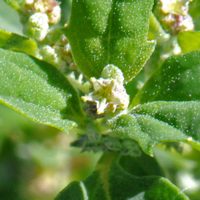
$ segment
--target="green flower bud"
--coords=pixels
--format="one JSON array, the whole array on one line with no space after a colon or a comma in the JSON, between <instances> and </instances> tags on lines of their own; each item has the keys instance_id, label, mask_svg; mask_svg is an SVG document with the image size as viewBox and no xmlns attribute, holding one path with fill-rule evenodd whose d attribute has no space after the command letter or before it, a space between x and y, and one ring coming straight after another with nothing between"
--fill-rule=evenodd
<instances>
[{"instance_id":1,"label":"green flower bud","mask_svg":"<svg viewBox=\"0 0 200 200\"><path fill-rule=\"evenodd\" d=\"M123 84L124 80L123 74L121 70L117 67L111 64L107 64L109 65L105 66L101 74L101 77L105 79L114 79L118 82L122 84Z\"/></svg>"},{"instance_id":2,"label":"green flower bud","mask_svg":"<svg viewBox=\"0 0 200 200\"><path fill-rule=\"evenodd\" d=\"M43 46L40 52L43 57L44 60L52 64L57 65L58 65L60 60L57 53L56 53L55 49L48 45L44 45L46 46Z\"/></svg>"}]
</instances>

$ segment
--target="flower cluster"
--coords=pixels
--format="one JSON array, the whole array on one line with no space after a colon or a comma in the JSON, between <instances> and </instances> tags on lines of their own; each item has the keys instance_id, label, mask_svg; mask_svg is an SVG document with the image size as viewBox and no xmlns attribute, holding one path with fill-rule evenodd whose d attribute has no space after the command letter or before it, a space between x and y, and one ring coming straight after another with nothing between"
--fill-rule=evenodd
<instances>
[{"instance_id":1,"label":"flower cluster","mask_svg":"<svg viewBox=\"0 0 200 200\"><path fill-rule=\"evenodd\" d=\"M97 115L100 115L106 112L114 112L117 110L123 110L127 108L129 103L129 95L127 94L125 89L123 85L124 79L123 74L120 69L113 65L110 65L110 64L105 67L104 68L101 75L102 77L98 79L92 77L90 80L93 86L94 91L82 97L83 102L92 102L96 103Z\"/></svg>"},{"instance_id":2,"label":"flower cluster","mask_svg":"<svg viewBox=\"0 0 200 200\"><path fill-rule=\"evenodd\" d=\"M37 42L38 50L39 54L37 56L38 59L41 59L59 68L63 71L70 70L76 70L76 65L73 58L70 45L67 38L62 33L59 28L55 28L55 24L59 23L61 18L61 11L60 4L55 0L22 0L18 7L14 7L18 12L20 16L20 19L23 25L23 30L24 34L33 39Z\"/></svg>"},{"instance_id":3,"label":"flower cluster","mask_svg":"<svg viewBox=\"0 0 200 200\"><path fill-rule=\"evenodd\" d=\"M44 60L58 67L64 72L66 71L66 69L70 71L75 70L76 70L76 65L73 58L70 44L69 44L68 40L64 34L63 33L60 37L60 39L53 43L47 44L44 45L43 42L40 46L40 53L43 59ZM47 37L51 42L51 35L50 37L51 32L48 33ZM60 35L59 34L60 33L56 33L56 29L55 31L54 29L55 33L53 33L51 33L56 35L56 34Z\"/></svg>"},{"instance_id":4,"label":"flower cluster","mask_svg":"<svg viewBox=\"0 0 200 200\"><path fill-rule=\"evenodd\" d=\"M22 6L20 11L19 11L22 23L24 24L24 33L33 38L39 41L43 40L47 34L49 29L49 25L57 24L60 20L61 16L61 10L58 2L54 0L25 0L24 5L25 6Z\"/></svg>"},{"instance_id":5,"label":"flower cluster","mask_svg":"<svg viewBox=\"0 0 200 200\"><path fill-rule=\"evenodd\" d=\"M188 13L189 7L189 0L157 0L157 4L156 8L155 13L157 17L161 23L164 29L169 32L173 35L177 35L179 32L184 31L191 31L194 29L194 25L191 17Z\"/></svg>"}]
</instances>

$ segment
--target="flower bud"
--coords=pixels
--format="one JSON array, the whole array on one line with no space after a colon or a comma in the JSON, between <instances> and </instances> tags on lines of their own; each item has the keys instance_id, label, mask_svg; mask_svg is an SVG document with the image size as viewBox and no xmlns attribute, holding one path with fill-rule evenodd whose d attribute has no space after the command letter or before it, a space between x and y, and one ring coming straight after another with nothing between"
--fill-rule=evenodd
<instances>
[{"instance_id":1,"label":"flower bud","mask_svg":"<svg viewBox=\"0 0 200 200\"><path fill-rule=\"evenodd\" d=\"M25 0L25 4L28 5L30 5L34 3L34 0Z\"/></svg>"},{"instance_id":2,"label":"flower bud","mask_svg":"<svg viewBox=\"0 0 200 200\"><path fill-rule=\"evenodd\" d=\"M26 24L24 32L30 37L31 37L39 41L42 41L46 36L48 32L49 27L48 22L48 18L46 14L38 13L33 13L35 14L31 15L29 19L27 24Z\"/></svg>"},{"instance_id":3,"label":"flower bud","mask_svg":"<svg viewBox=\"0 0 200 200\"><path fill-rule=\"evenodd\" d=\"M112 64L107 64L109 65L105 66L101 74L101 77L106 79L110 79L110 78L114 79L119 83L123 84L124 80L123 74L120 69Z\"/></svg>"},{"instance_id":4,"label":"flower bud","mask_svg":"<svg viewBox=\"0 0 200 200\"><path fill-rule=\"evenodd\" d=\"M48 45L44 45L46 46L43 46L40 52L43 57L44 60L52 64L57 65L59 64L59 59L57 54L55 50L55 49Z\"/></svg>"},{"instance_id":5,"label":"flower bud","mask_svg":"<svg viewBox=\"0 0 200 200\"><path fill-rule=\"evenodd\" d=\"M194 30L194 25L192 19L188 13L189 7L189 0L157 0L158 2L155 10L155 14L160 22L161 22L162 26L166 31L171 33L173 35L177 35L179 32L184 31L190 31Z\"/></svg>"},{"instance_id":6,"label":"flower bud","mask_svg":"<svg viewBox=\"0 0 200 200\"><path fill-rule=\"evenodd\" d=\"M58 2L54 0L46 0L44 1L37 1L34 5L34 10L37 12L43 13L47 14L49 20L49 24L56 24L60 21L61 15L61 9Z\"/></svg>"},{"instance_id":7,"label":"flower bud","mask_svg":"<svg viewBox=\"0 0 200 200\"><path fill-rule=\"evenodd\" d=\"M56 24L60 21L61 15L61 10L59 5L56 6L52 8L52 9L47 12L48 17L49 19L49 23L52 24Z\"/></svg>"}]
</instances>

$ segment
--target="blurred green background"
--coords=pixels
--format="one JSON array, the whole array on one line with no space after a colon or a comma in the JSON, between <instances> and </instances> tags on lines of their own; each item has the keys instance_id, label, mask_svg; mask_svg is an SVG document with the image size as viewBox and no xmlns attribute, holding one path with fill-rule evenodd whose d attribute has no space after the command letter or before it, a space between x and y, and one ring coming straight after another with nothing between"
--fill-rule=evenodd
<instances>
[{"instance_id":1,"label":"blurred green background","mask_svg":"<svg viewBox=\"0 0 200 200\"><path fill-rule=\"evenodd\" d=\"M92 153L80 153L81 150L69 147L69 143L75 139L74 132L69 135L53 128L34 123L25 117L8 108L3 105L0 105L0 200L44 200L51 199L72 180L81 180L86 178L91 173L95 166L96 162L100 155L100 153L96 154Z\"/></svg>"},{"instance_id":2,"label":"blurred green background","mask_svg":"<svg viewBox=\"0 0 200 200\"><path fill-rule=\"evenodd\" d=\"M94 170L95 165L101 154L89 152L81 153L80 149L70 147L69 144L76 138L76 134L72 132L68 135L56 129L35 123L25 117L6 107L0 104L0 200L52 200L60 190L62 190L71 180L83 180ZM160 164L163 168L168 178L174 183L193 200L200 200L200 153L189 146L181 144L183 148L183 156L173 150L166 151L166 145L160 145L155 148L155 154ZM4 3L4 1L0 1L0 29L21 34L22 34L22 29L17 12ZM62 17L61 26L67 21L70 11L70 1L64 0L60 2L64 11Z\"/></svg>"}]
</instances>

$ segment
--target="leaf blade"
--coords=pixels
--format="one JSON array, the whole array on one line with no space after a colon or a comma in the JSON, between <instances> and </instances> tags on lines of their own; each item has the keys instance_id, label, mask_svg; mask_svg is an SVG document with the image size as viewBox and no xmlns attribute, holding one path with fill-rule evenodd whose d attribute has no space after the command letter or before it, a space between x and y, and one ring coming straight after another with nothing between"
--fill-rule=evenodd
<instances>
[{"instance_id":1,"label":"leaf blade","mask_svg":"<svg viewBox=\"0 0 200 200\"><path fill-rule=\"evenodd\" d=\"M84 74L89 77L99 77L103 68L108 64L113 64L119 67L122 71L127 81L130 80L137 75L153 51L155 44L156 43L147 41L149 18L153 2L145 0L142 5L139 1L134 1L122 2L118 0L113 1L107 0L100 1L95 3L88 0L84 1L76 1L74 0L72 6L72 12L69 24L64 30L64 32L68 38L71 45L73 55L76 63L82 72Z\"/></svg>"},{"instance_id":2,"label":"leaf blade","mask_svg":"<svg viewBox=\"0 0 200 200\"><path fill-rule=\"evenodd\" d=\"M170 200L176 197L177 200L188 200L185 194L181 193L179 189L177 188L165 178L152 174L148 176L145 173L140 176L132 175L129 171L129 174L120 164L120 158L116 159L116 155L110 154L104 154L98 163L95 171L85 180L81 182L73 182L60 193L54 200L73 199L73 195L77 190L79 198L81 196L80 200L91 199L96 199L98 200L103 199L110 200L114 199L116 200L127 199L144 200L161 199ZM152 168L156 165L158 165L154 158L149 158L147 165L143 166L142 164L139 168L144 168L148 170L146 167ZM135 162L139 159L138 163L143 163L144 157L140 157L135 159L131 157L127 157L126 160L130 163ZM81 186L82 184L84 187L86 195L84 199L83 190ZM72 196L72 198L68 197Z\"/></svg>"},{"instance_id":3,"label":"leaf blade","mask_svg":"<svg viewBox=\"0 0 200 200\"><path fill-rule=\"evenodd\" d=\"M172 102L156 101L158 102L154 102L141 105L135 108L133 112L135 112L144 115L148 114L148 115L169 125L180 131L184 134L187 139L182 140L194 146L195 148L200 149L200 136L199 138L200 129L199 125L200 119L200 103L199 101L179 102ZM171 134L170 137L172 137ZM170 130L169 133L170 135ZM179 140L181 139L180 137Z\"/></svg>"},{"instance_id":4,"label":"leaf blade","mask_svg":"<svg viewBox=\"0 0 200 200\"><path fill-rule=\"evenodd\" d=\"M199 150L200 148L200 136L199 138L200 128L199 124L200 120L200 102L198 101L178 102L158 101L148 103L139 105L135 107L131 110L129 114L125 114L113 119L108 122L108 124L115 135L119 136L119 137L132 139L137 141L144 152L150 155L153 155L153 148L156 144L160 143L171 142L178 142L182 141L191 145L195 148Z\"/></svg>"},{"instance_id":5,"label":"leaf blade","mask_svg":"<svg viewBox=\"0 0 200 200\"><path fill-rule=\"evenodd\" d=\"M39 57L39 52L37 44L35 40L13 33L8 32L3 30L0 30L0 47L6 49L15 51L20 52L22 52L32 56Z\"/></svg>"},{"instance_id":6,"label":"leaf blade","mask_svg":"<svg viewBox=\"0 0 200 200\"><path fill-rule=\"evenodd\" d=\"M49 64L45 62L40 61L27 55L22 53L18 53L7 50L0 49L0 53L2 56L0 59L1 76L0 81L0 94L1 102L10 107L23 114L35 121L58 128L62 130L66 131L76 125L75 120L78 124L82 120L80 116L84 117L77 94L75 90L70 84L67 80L56 68Z\"/></svg>"},{"instance_id":7,"label":"leaf blade","mask_svg":"<svg viewBox=\"0 0 200 200\"><path fill-rule=\"evenodd\" d=\"M153 147L158 143L166 142L181 141L186 141L187 140L187 136L186 136L180 131L168 125L168 124L158 120L148 115L143 115L139 113L140 114L128 114L122 115L113 120L109 122L109 124L114 134L121 137L126 138L132 139L137 141L144 152L149 155L153 156Z\"/></svg>"},{"instance_id":8,"label":"leaf blade","mask_svg":"<svg viewBox=\"0 0 200 200\"><path fill-rule=\"evenodd\" d=\"M188 53L186 52L194 51L200 49L200 32L195 32L186 31L179 33L178 38L178 42L181 48L183 53Z\"/></svg>"},{"instance_id":9,"label":"leaf blade","mask_svg":"<svg viewBox=\"0 0 200 200\"><path fill-rule=\"evenodd\" d=\"M130 109L139 104L155 101L194 101L200 99L200 92L199 88L200 80L200 51L194 51L192 52L177 56L173 56L165 60L163 64L155 70L155 71L149 79L137 94L130 105Z\"/></svg>"}]
</instances>

